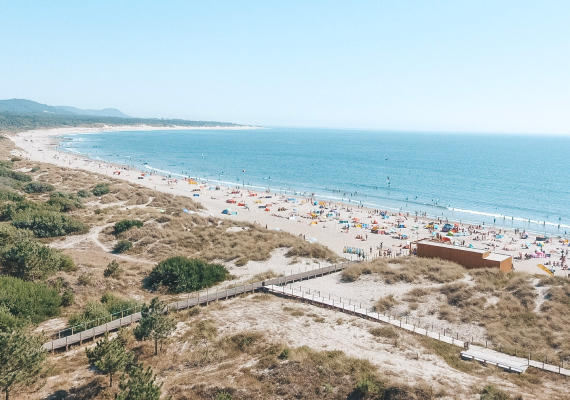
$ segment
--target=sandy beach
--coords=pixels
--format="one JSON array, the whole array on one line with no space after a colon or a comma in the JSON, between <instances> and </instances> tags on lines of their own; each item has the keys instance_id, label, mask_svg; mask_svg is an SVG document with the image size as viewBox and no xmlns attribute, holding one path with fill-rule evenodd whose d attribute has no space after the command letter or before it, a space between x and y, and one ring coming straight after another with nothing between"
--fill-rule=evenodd
<instances>
[{"instance_id":1,"label":"sandy beach","mask_svg":"<svg viewBox=\"0 0 570 400\"><path fill-rule=\"evenodd\" d=\"M396 256L408 254L407 245L412 241L432 237L432 233L425 226L434 219L423 219L410 215L388 212L388 218L381 218L380 211L334 202L317 202L313 199L281 194L251 191L246 188L222 186L206 182L181 179L170 179L157 173L149 173L75 155L57 151L57 136L114 131L182 129L229 129L225 128L190 128L184 127L158 128L141 125L135 126L84 128L64 128L28 131L9 136L19 149L14 154L33 161L49 163L72 169L79 169L120 179L155 190L191 198L205 207L212 216L259 224L270 229L283 230L327 246L339 255L348 259L356 259L358 255L345 253L346 248L360 249L366 256ZM544 264L552 268L552 262L560 263L561 251L569 246L560 238L551 238L542 250L551 257L524 259L524 255L542 249L536 244L534 234L525 239L511 230L488 227L481 229L462 224L457 227L468 235L452 238L463 246L471 246L517 257L522 253L523 260L514 260L514 269L534 274L546 274L536 264ZM369 228L375 224L387 234L373 234ZM555 266L555 275L566 276L568 271ZM232 129L251 129L251 127L237 127ZM227 208L231 209L230 214L222 213Z\"/></svg>"}]
</instances>

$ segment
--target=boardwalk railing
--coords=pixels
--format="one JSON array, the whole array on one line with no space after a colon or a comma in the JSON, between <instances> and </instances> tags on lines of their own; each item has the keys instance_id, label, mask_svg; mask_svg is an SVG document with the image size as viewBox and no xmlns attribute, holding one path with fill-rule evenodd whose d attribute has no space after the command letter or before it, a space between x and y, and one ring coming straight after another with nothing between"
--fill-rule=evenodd
<instances>
[{"instance_id":1,"label":"boardwalk railing","mask_svg":"<svg viewBox=\"0 0 570 400\"><path fill-rule=\"evenodd\" d=\"M336 309L343 312L372 320L384 322L411 332L457 346L469 349L460 353L464 359L479 361L483 363L492 364L511 372L522 373L530 366L570 377L570 370L564 368L564 364L554 365L532 360L529 355L528 359L515 356L480 346L472 345L468 340L464 341L460 339L459 333L445 327L443 330L433 331L434 325L427 323L421 323L420 319L413 317L380 314L371 307L351 299L329 294L313 289L290 285L279 286L275 285L265 285L264 290L270 293L297 299L314 304Z\"/></svg>"},{"instance_id":2,"label":"boardwalk railing","mask_svg":"<svg viewBox=\"0 0 570 400\"><path fill-rule=\"evenodd\" d=\"M300 271L295 274L287 275L262 281L248 283L244 283L235 287L229 288L201 291L196 293L188 294L185 300L182 295L177 297L177 301L167 304L167 309L176 311L202 304L208 304L209 302L226 299L242 294L255 291L266 285L283 285L297 282L322 276L340 271L346 268L356 261L349 261L310 270ZM80 343L89 339L93 339L97 336L105 333L139 321L141 318L140 306L137 306L138 312L134 309L129 309L132 313L126 314L127 309L112 315L123 314L120 318L114 319L110 318L103 323L92 326L93 321L73 327L67 328L52 334L52 340L43 345L44 349L50 351L54 351L58 349L68 349L70 345ZM89 329L81 329L84 325L91 326Z\"/></svg>"}]
</instances>

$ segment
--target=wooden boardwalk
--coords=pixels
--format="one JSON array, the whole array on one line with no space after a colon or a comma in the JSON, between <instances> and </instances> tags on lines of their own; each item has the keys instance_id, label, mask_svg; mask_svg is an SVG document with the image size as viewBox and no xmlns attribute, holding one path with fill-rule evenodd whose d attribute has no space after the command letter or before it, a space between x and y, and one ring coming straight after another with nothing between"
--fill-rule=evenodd
<instances>
[{"instance_id":1,"label":"wooden boardwalk","mask_svg":"<svg viewBox=\"0 0 570 400\"><path fill-rule=\"evenodd\" d=\"M346 303L346 302L319 296L318 292L309 293L284 286L270 285L266 285L264 289L268 292L292 298L303 300L303 301L336 309L340 311L368 319L387 323L420 335L429 337L447 343L463 347L465 346L465 342L453 337L440 334L440 333L431 331L406 322L404 319L399 319L384 315L368 309L359 307L354 303Z\"/></svg>"},{"instance_id":2,"label":"wooden boardwalk","mask_svg":"<svg viewBox=\"0 0 570 400\"><path fill-rule=\"evenodd\" d=\"M341 263L285 276L270 279L264 282L260 281L242 285L232 288L222 290L199 292L197 296L182 300L167 304L168 309L176 311L215 301L226 299L250 292L258 290L264 285L284 285L318 277L343 270L354 262L347 262ZM110 331L113 331L141 320L141 313L137 312L108 322L83 331L62 337L61 332L55 334L56 338L44 344L43 348L49 351L53 351L61 349L68 350L69 346L75 344L82 344L83 341L93 339Z\"/></svg>"},{"instance_id":3,"label":"wooden boardwalk","mask_svg":"<svg viewBox=\"0 0 570 400\"><path fill-rule=\"evenodd\" d=\"M400 319L384 315L362 307L361 303L353 302L339 301L329 297L321 296L319 291L308 292L301 290L296 290L291 287L267 284L263 289L267 292L300 300L310 303L336 309L340 311L371 320L387 323L399 328L424 336L450 344L466 348L461 354L462 358L488 364L495 365L509 372L523 373L530 366L570 377L570 370L557 366L523 358L513 356L490 349L470 344L455 337L446 335L407 323L405 319Z\"/></svg>"}]
</instances>

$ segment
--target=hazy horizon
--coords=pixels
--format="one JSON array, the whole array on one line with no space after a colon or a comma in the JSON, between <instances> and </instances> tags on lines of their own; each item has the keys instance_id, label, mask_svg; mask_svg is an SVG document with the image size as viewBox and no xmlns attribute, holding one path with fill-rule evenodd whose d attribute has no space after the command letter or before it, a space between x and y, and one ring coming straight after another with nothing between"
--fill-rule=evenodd
<instances>
[{"instance_id":1,"label":"hazy horizon","mask_svg":"<svg viewBox=\"0 0 570 400\"><path fill-rule=\"evenodd\" d=\"M499 4L490 1L460 4L452 1L391 3L339 2L286 3L226 2L175 2L156 4L134 2L54 3L32 2L5 4L0 19L0 45L4 52L0 65L0 99L21 98L56 106L66 105L86 109L116 108L131 116L232 122L249 125L397 131L475 133L570 134L570 94L569 53L565 51L570 35L567 27L570 4L562 1L532 2L506 1Z\"/></svg>"}]
</instances>

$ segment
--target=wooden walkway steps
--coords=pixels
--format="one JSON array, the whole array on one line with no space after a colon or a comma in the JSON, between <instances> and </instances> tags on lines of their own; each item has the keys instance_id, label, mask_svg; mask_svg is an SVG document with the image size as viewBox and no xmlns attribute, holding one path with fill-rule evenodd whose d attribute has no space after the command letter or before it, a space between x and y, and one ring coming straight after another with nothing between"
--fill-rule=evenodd
<instances>
[{"instance_id":1,"label":"wooden walkway steps","mask_svg":"<svg viewBox=\"0 0 570 400\"><path fill-rule=\"evenodd\" d=\"M499 352L483 347L471 345L469 349L461 352L462 359L474 360L486 364L495 365L507 371L522 373L530 366L547 371L556 373L567 376L570 376L570 370L562 367L562 365L557 366L547 363L514 356Z\"/></svg>"},{"instance_id":2,"label":"wooden walkway steps","mask_svg":"<svg viewBox=\"0 0 570 400\"><path fill-rule=\"evenodd\" d=\"M337 272L343 270L356 261L348 261L343 263L340 263L298 273L271 279L264 282L260 281L242 285L227 289L219 289L214 292L208 291L202 292L198 292L196 297L191 297L189 293L187 299L171 303L167 305L168 309L179 310L219 300L227 299L244 293L253 292L260 289L264 284L269 285L284 285L318 277ZM68 350L69 346L77 343L82 344L83 341L95 338L106 333L134 323L141 319L141 313L137 312L108 322L77 333L70 334L69 329L65 331L67 334L61 335L62 330L54 335L56 338L44 344L43 348L49 351L53 351L61 349Z\"/></svg>"}]
</instances>

